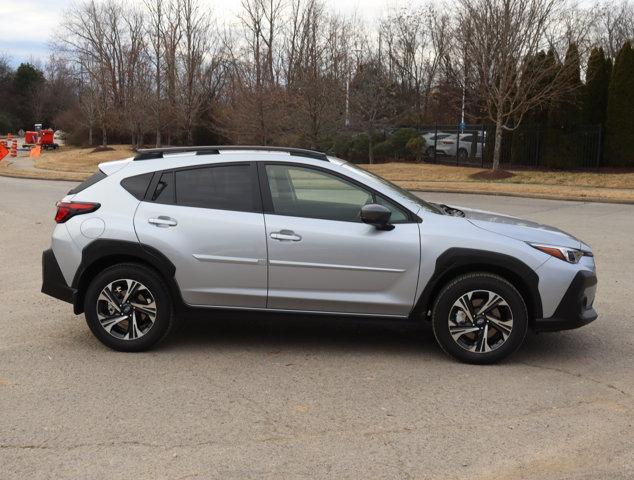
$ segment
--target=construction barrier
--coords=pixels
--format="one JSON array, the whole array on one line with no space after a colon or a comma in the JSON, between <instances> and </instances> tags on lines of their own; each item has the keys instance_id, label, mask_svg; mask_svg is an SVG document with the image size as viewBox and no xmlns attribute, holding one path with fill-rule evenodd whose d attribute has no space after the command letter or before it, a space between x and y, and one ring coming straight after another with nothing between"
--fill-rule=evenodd
<instances>
[{"instance_id":1,"label":"construction barrier","mask_svg":"<svg viewBox=\"0 0 634 480\"><path fill-rule=\"evenodd\" d=\"M10 155L12 157L17 157L17 140L13 139L11 144Z\"/></svg>"},{"instance_id":2,"label":"construction barrier","mask_svg":"<svg viewBox=\"0 0 634 480\"><path fill-rule=\"evenodd\" d=\"M41 153L41 147L40 145L36 145L30 149L29 156L32 158L39 158Z\"/></svg>"},{"instance_id":3,"label":"construction barrier","mask_svg":"<svg viewBox=\"0 0 634 480\"><path fill-rule=\"evenodd\" d=\"M8 149L6 147L6 141L2 140L1 142L0 140L0 161L9 153Z\"/></svg>"}]
</instances>

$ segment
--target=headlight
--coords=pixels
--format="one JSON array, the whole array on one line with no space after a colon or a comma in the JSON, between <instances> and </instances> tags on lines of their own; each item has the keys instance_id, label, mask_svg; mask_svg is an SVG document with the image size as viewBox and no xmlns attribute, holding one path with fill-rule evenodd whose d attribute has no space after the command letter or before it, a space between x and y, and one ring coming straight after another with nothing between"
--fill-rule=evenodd
<instances>
[{"instance_id":1,"label":"headlight","mask_svg":"<svg viewBox=\"0 0 634 480\"><path fill-rule=\"evenodd\" d=\"M565 247L548 245L529 243L532 247L561 260L574 264L578 263L583 256L594 256L591 252Z\"/></svg>"}]
</instances>

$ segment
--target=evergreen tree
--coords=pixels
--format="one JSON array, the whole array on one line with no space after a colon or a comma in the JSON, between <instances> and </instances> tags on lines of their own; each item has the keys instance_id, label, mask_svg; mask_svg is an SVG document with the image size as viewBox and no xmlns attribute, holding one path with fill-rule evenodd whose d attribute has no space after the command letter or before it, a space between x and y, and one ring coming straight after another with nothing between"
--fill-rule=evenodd
<instances>
[{"instance_id":1,"label":"evergreen tree","mask_svg":"<svg viewBox=\"0 0 634 480\"><path fill-rule=\"evenodd\" d=\"M557 168L572 168L577 167L578 155L578 141L576 132L580 124L580 99L582 84L580 77L580 55L576 43L570 43L563 63L558 75L563 76L561 96L550 105L548 113L548 125L545 137L544 158L547 166Z\"/></svg>"},{"instance_id":2,"label":"evergreen tree","mask_svg":"<svg viewBox=\"0 0 634 480\"><path fill-rule=\"evenodd\" d=\"M32 129L34 123L44 121L40 118L37 118L34 114L34 99L38 97L38 90L44 87L45 82L43 73L34 66L29 63L21 63L17 69L13 77L14 88L17 105L16 112L18 119L18 123L17 128Z\"/></svg>"},{"instance_id":3,"label":"evergreen tree","mask_svg":"<svg viewBox=\"0 0 634 480\"><path fill-rule=\"evenodd\" d=\"M586 73L586 84L583 95L582 106L582 116L584 123L592 125L604 125L606 118L608 98L608 93L611 71L611 63L610 59L606 58L602 48L593 48L589 57Z\"/></svg>"},{"instance_id":4,"label":"evergreen tree","mask_svg":"<svg viewBox=\"0 0 634 480\"><path fill-rule=\"evenodd\" d=\"M605 158L608 164L615 166L634 166L634 51L630 42L628 40L618 52L609 85L606 124Z\"/></svg>"},{"instance_id":5,"label":"evergreen tree","mask_svg":"<svg viewBox=\"0 0 634 480\"><path fill-rule=\"evenodd\" d=\"M522 165L536 165L543 154L543 145L540 141L542 131L548 120L549 104L543 104L526 113L519 128L514 131L512 136L511 157L511 163L516 163ZM557 62L553 49L546 52L542 50L532 57L527 58L520 79L520 88L528 88L524 79L538 77L543 72L552 72L552 74L543 77L540 83L534 86L533 90L538 91L542 90L544 86L551 83L554 79L557 69Z\"/></svg>"}]
</instances>

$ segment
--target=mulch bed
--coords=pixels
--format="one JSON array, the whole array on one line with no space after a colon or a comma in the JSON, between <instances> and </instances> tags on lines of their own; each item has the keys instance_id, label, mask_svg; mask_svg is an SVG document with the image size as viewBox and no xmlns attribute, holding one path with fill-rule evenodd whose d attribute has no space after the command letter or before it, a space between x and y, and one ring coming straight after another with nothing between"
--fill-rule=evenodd
<instances>
[{"instance_id":1,"label":"mulch bed","mask_svg":"<svg viewBox=\"0 0 634 480\"><path fill-rule=\"evenodd\" d=\"M115 150L114 148L106 146L99 146L95 148L89 153L95 153L107 151L111 151Z\"/></svg>"},{"instance_id":2,"label":"mulch bed","mask_svg":"<svg viewBox=\"0 0 634 480\"><path fill-rule=\"evenodd\" d=\"M515 174L509 171L505 170L483 170L472 174L468 176L475 180L499 180L511 178L515 176Z\"/></svg>"}]
</instances>

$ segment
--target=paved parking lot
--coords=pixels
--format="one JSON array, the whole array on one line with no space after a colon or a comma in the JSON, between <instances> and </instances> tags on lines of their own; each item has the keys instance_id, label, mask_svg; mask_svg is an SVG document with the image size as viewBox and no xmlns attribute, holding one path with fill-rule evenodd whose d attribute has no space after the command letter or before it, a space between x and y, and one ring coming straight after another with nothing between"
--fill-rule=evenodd
<instances>
[{"instance_id":1,"label":"paved parking lot","mask_svg":"<svg viewBox=\"0 0 634 480\"><path fill-rule=\"evenodd\" d=\"M630 479L634 477L634 364L633 360L634 326L634 205L585 203L484 196L427 194L425 198L514 214L561 227L593 245L598 264L599 290L596 305L600 318L579 331L529 336L524 347L504 364L483 367L462 365L441 354L428 330L399 325L302 318L278 319L271 317L216 314L184 323L177 334L155 351L139 354L115 353L94 340L82 318L73 316L70 306L40 294L40 254L49 244L55 203L70 187L69 183L0 178L0 479L312 478L526 479Z\"/></svg>"}]
</instances>

